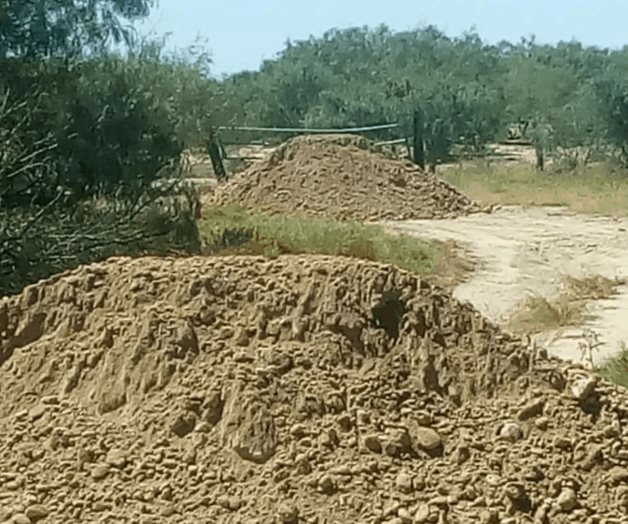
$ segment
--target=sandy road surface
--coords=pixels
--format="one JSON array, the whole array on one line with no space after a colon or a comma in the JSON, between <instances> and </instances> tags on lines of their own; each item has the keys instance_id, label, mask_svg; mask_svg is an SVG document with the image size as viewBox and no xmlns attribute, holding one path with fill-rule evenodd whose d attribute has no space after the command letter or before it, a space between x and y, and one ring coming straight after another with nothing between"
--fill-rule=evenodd
<instances>
[{"instance_id":1,"label":"sandy road surface","mask_svg":"<svg viewBox=\"0 0 628 524\"><path fill-rule=\"evenodd\" d=\"M504 323L528 295L533 294L550 297L556 293L564 277L598 274L610 277L628 278L628 219L620 219L578 215L559 208L542 208L524 209L516 207L506 207L489 214L480 214L452 220L425 220L391 223L385 225L392 230L426 238L457 241L466 247L471 255L482 263L470 279L455 290L455 295L462 300L467 300L493 321ZM594 355L596 364L619 351L623 342L628 343L628 286L621 286L618 296L591 304L592 319L585 326L539 335L536 343L547 348L550 353L567 360L582 361L582 351L580 347L585 329L590 329L597 333L600 344Z\"/></svg>"}]
</instances>

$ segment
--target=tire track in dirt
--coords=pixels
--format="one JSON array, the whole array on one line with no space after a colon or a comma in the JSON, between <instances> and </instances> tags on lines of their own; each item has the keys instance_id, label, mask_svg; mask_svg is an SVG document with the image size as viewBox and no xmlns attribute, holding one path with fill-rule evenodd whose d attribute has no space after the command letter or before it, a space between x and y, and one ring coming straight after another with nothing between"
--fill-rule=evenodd
<instances>
[{"instance_id":1,"label":"tire track in dirt","mask_svg":"<svg viewBox=\"0 0 628 524\"><path fill-rule=\"evenodd\" d=\"M578 277L597 274L612 278L628 278L628 219L579 215L560 208L534 208L504 207L491 214L479 214L447 220L422 220L385 223L390 230L420 237L439 240L454 240L467 248L470 255L479 260L480 266L470 279L457 287L455 297L470 302L491 320L503 324L527 296L534 294L549 297L556 294L562 281L568 276ZM557 357L578 362L583 360L580 344L585 341L584 330L591 330L597 334L600 345L593 356L596 364L617 353L628 340L628 287L623 285L613 298L592 303L589 309L593 317L582 326L537 335L536 342Z\"/></svg>"}]
</instances>

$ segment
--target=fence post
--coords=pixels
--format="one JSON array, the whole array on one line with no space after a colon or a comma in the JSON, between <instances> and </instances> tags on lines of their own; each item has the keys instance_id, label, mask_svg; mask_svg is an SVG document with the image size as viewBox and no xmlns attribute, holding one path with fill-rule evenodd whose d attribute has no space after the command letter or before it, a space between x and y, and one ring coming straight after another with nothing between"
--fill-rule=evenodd
<instances>
[{"instance_id":1,"label":"fence post","mask_svg":"<svg viewBox=\"0 0 628 524\"><path fill-rule=\"evenodd\" d=\"M414 114L413 125L413 160L415 164L421 167L421 169L425 169L424 131L423 116L420 109L417 109Z\"/></svg>"},{"instance_id":2,"label":"fence post","mask_svg":"<svg viewBox=\"0 0 628 524\"><path fill-rule=\"evenodd\" d=\"M207 141L207 148L215 175L219 180L223 180L227 178L227 174L223 163L221 153L216 134L212 131L210 131L208 140Z\"/></svg>"}]
</instances>

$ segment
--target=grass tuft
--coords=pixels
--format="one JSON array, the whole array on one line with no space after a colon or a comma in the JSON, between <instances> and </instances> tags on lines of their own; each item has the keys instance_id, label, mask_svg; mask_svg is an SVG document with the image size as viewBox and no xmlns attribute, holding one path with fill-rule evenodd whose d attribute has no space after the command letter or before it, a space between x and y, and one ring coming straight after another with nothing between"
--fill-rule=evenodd
<instances>
[{"instance_id":1,"label":"grass tuft","mask_svg":"<svg viewBox=\"0 0 628 524\"><path fill-rule=\"evenodd\" d=\"M581 278L567 277L564 281L561 292L553 299L537 296L529 297L512 317L509 322L509 328L516 333L538 333L571 326L577 326L586 320L587 314L587 305L592 301L606 299L614 295L618 286L624 283L620 280L608 278L598 275Z\"/></svg>"},{"instance_id":2,"label":"grass tuft","mask_svg":"<svg viewBox=\"0 0 628 524\"><path fill-rule=\"evenodd\" d=\"M628 389L628 347L624 345L621 352L617 355L604 362L597 370L601 376L610 381L623 387Z\"/></svg>"}]
</instances>

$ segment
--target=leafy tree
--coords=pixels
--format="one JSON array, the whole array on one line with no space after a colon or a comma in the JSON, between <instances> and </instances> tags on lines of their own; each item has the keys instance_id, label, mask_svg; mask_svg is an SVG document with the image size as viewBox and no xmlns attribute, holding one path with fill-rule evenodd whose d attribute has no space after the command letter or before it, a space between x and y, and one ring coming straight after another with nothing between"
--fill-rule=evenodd
<instances>
[{"instance_id":1,"label":"leafy tree","mask_svg":"<svg viewBox=\"0 0 628 524\"><path fill-rule=\"evenodd\" d=\"M207 105L205 87L211 83L199 65L176 57L165 59L160 53L160 45L133 46L125 57L103 50L110 41L130 40L133 32L123 23L146 14L151 2L140 0L41 1L0 0L0 155L0 293L15 292L28 283L69 268L116 254L151 254L198 250L198 234L193 217L198 202L176 179L159 179L179 161L183 137L193 132L189 120L179 116L200 99Z\"/></svg>"},{"instance_id":2,"label":"leafy tree","mask_svg":"<svg viewBox=\"0 0 628 524\"><path fill-rule=\"evenodd\" d=\"M155 0L0 0L0 57L13 56L42 57L55 56L67 56L71 54L79 54L91 49L101 49L109 43L130 42L134 33L129 23L148 15Z\"/></svg>"}]
</instances>

